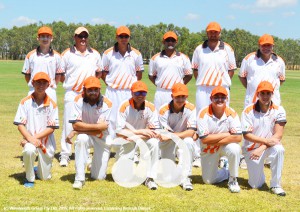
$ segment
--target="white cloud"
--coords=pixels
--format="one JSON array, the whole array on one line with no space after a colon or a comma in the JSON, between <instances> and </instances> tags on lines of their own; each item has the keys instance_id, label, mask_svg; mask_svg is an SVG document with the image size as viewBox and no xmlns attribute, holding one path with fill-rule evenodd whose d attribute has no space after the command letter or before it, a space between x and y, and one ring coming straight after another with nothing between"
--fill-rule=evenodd
<instances>
[{"instance_id":1,"label":"white cloud","mask_svg":"<svg viewBox=\"0 0 300 212\"><path fill-rule=\"evenodd\" d=\"M190 20L198 20L199 19L199 15L191 13L188 13L185 18L185 19Z\"/></svg>"},{"instance_id":2,"label":"white cloud","mask_svg":"<svg viewBox=\"0 0 300 212\"><path fill-rule=\"evenodd\" d=\"M272 8L279 8L284 6L287 7L296 5L298 2L298 0L256 0L255 5L255 7L259 8L263 8L267 9Z\"/></svg>"},{"instance_id":3,"label":"white cloud","mask_svg":"<svg viewBox=\"0 0 300 212\"><path fill-rule=\"evenodd\" d=\"M234 3L230 5L231 8L241 10L246 10L252 7L250 6L252 5L247 5L238 3Z\"/></svg>"},{"instance_id":4,"label":"white cloud","mask_svg":"<svg viewBox=\"0 0 300 212\"><path fill-rule=\"evenodd\" d=\"M23 16L19 16L19 17L13 20L12 23L13 26L18 26L16 27L24 26L30 24L37 23L37 20L33 19Z\"/></svg>"},{"instance_id":5,"label":"white cloud","mask_svg":"<svg viewBox=\"0 0 300 212\"><path fill-rule=\"evenodd\" d=\"M116 23L113 21L108 21L102 18L92 18L91 21L93 24L106 24L113 25Z\"/></svg>"},{"instance_id":6,"label":"white cloud","mask_svg":"<svg viewBox=\"0 0 300 212\"><path fill-rule=\"evenodd\" d=\"M283 13L283 16L286 17L291 17L296 15L297 14L293 11L289 11L291 12L287 12Z\"/></svg>"}]
</instances>

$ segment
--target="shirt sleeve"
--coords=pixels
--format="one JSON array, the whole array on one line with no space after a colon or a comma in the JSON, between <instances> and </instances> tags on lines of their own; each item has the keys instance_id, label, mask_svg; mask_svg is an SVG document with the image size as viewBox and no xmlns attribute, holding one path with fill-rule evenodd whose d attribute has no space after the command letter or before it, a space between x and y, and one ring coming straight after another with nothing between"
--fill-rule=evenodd
<instances>
[{"instance_id":1,"label":"shirt sleeve","mask_svg":"<svg viewBox=\"0 0 300 212\"><path fill-rule=\"evenodd\" d=\"M117 114L116 130L121 130L125 128L126 126L127 114L128 116L127 112L127 108L126 110L123 111L125 112L120 111L120 107Z\"/></svg>"},{"instance_id":2,"label":"shirt sleeve","mask_svg":"<svg viewBox=\"0 0 300 212\"><path fill-rule=\"evenodd\" d=\"M197 126L198 134L200 139L205 137L209 135L208 123L207 116L206 114L203 118L200 118L200 116L197 120Z\"/></svg>"},{"instance_id":3,"label":"shirt sleeve","mask_svg":"<svg viewBox=\"0 0 300 212\"><path fill-rule=\"evenodd\" d=\"M109 63L109 58L107 54L104 53L102 57L102 65L103 71L105 71L109 72L110 64L109 66L110 61Z\"/></svg>"},{"instance_id":4,"label":"shirt sleeve","mask_svg":"<svg viewBox=\"0 0 300 212\"><path fill-rule=\"evenodd\" d=\"M278 76L280 80L281 81L285 81L285 64L283 60L281 58L280 60L281 64L279 72L279 76Z\"/></svg>"},{"instance_id":5,"label":"shirt sleeve","mask_svg":"<svg viewBox=\"0 0 300 212\"><path fill-rule=\"evenodd\" d=\"M240 71L239 69L239 74L237 74L241 77L247 77L247 70L248 60L247 60L244 58L241 64Z\"/></svg>"},{"instance_id":6,"label":"shirt sleeve","mask_svg":"<svg viewBox=\"0 0 300 212\"><path fill-rule=\"evenodd\" d=\"M188 119L187 124L187 129L192 129L196 131L197 131L196 115L196 109L193 109Z\"/></svg>"},{"instance_id":7,"label":"shirt sleeve","mask_svg":"<svg viewBox=\"0 0 300 212\"><path fill-rule=\"evenodd\" d=\"M198 60L200 60L198 51L198 47L197 47L194 52L192 58L192 68L194 69L198 69L199 67L200 61Z\"/></svg>"},{"instance_id":8,"label":"shirt sleeve","mask_svg":"<svg viewBox=\"0 0 300 212\"><path fill-rule=\"evenodd\" d=\"M96 64L98 68L96 71L97 72L101 72L103 68L102 64L103 66L101 56L97 51L97 57L96 55L97 59L97 60Z\"/></svg>"},{"instance_id":9,"label":"shirt sleeve","mask_svg":"<svg viewBox=\"0 0 300 212\"><path fill-rule=\"evenodd\" d=\"M52 107L50 113L49 117L47 121L47 127L57 129L59 128L59 120L58 111L58 107Z\"/></svg>"},{"instance_id":10,"label":"shirt sleeve","mask_svg":"<svg viewBox=\"0 0 300 212\"><path fill-rule=\"evenodd\" d=\"M165 111L163 114L159 114L159 121L162 128L171 132L174 132L172 128L170 127L168 123L169 111Z\"/></svg>"},{"instance_id":11,"label":"shirt sleeve","mask_svg":"<svg viewBox=\"0 0 300 212\"><path fill-rule=\"evenodd\" d=\"M14 120L14 124L17 125L21 125L19 124L26 125L27 121L27 115L26 115L27 113L26 108L24 104L19 104L17 112Z\"/></svg>"},{"instance_id":12,"label":"shirt sleeve","mask_svg":"<svg viewBox=\"0 0 300 212\"><path fill-rule=\"evenodd\" d=\"M142 55L141 53L139 54L138 55L135 62L135 67L136 71L144 71L144 68Z\"/></svg>"},{"instance_id":13,"label":"shirt sleeve","mask_svg":"<svg viewBox=\"0 0 300 212\"><path fill-rule=\"evenodd\" d=\"M149 70L148 75L151 76L156 76L157 72L156 74L155 67L155 62L151 57L149 64Z\"/></svg>"},{"instance_id":14,"label":"shirt sleeve","mask_svg":"<svg viewBox=\"0 0 300 212\"><path fill-rule=\"evenodd\" d=\"M72 117L69 121L69 123L75 123L79 121L82 121L82 100L81 100L77 102L73 102L71 111L72 115L71 117Z\"/></svg>"},{"instance_id":15,"label":"shirt sleeve","mask_svg":"<svg viewBox=\"0 0 300 212\"><path fill-rule=\"evenodd\" d=\"M235 116L230 116L230 119L229 132L234 135L235 133L235 135L242 134L241 125L241 124L238 114L235 114Z\"/></svg>"},{"instance_id":16,"label":"shirt sleeve","mask_svg":"<svg viewBox=\"0 0 300 212\"><path fill-rule=\"evenodd\" d=\"M248 133L252 133L253 129L253 122L249 113L246 113L244 110L242 113L241 122L241 126L243 134Z\"/></svg>"},{"instance_id":17,"label":"shirt sleeve","mask_svg":"<svg viewBox=\"0 0 300 212\"><path fill-rule=\"evenodd\" d=\"M234 50L230 47L227 48L228 58L228 70L235 70L237 68L236 63L235 55L234 54Z\"/></svg>"},{"instance_id":18,"label":"shirt sleeve","mask_svg":"<svg viewBox=\"0 0 300 212\"><path fill-rule=\"evenodd\" d=\"M184 67L184 75L191 75L193 74L192 69L191 62L189 58L185 55L183 53Z\"/></svg>"},{"instance_id":19,"label":"shirt sleeve","mask_svg":"<svg viewBox=\"0 0 300 212\"><path fill-rule=\"evenodd\" d=\"M281 106L279 106L278 112L276 118L275 123L285 123L287 122L286 117L286 113L285 109Z\"/></svg>"},{"instance_id":20,"label":"shirt sleeve","mask_svg":"<svg viewBox=\"0 0 300 212\"><path fill-rule=\"evenodd\" d=\"M30 61L27 55L24 61L23 69L22 70L22 74L31 74Z\"/></svg>"},{"instance_id":21,"label":"shirt sleeve","mask_svg":"<svg viewBox=\"0 0 300 212\"><path fill-rule=\"evenodd\" d=\"M160 127L158 116L158 114L156 110L152 111L151 110L152 114L149 117L148 123L147 124L148 128L153 129L159 129Z\"/></svg>"}]
</instances>

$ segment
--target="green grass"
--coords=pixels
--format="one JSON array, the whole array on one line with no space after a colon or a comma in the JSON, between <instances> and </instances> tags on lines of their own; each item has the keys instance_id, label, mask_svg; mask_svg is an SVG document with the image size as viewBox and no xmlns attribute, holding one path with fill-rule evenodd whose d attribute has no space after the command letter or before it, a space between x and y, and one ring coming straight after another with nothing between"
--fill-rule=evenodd
<instances>
[{"instance_id":1,"label":"green grass","mask_svg":"<svg viewBox=\"0 0 300 212\"><path fill-rule=\"evenodd\" d=\"M261 211L270 210L288 210L295 211L300 210L300 163L299 158L300 147L299 142L300 138L298 106L300 105L300 71L287 71L287 79L281 89L282 101L287 113L288 122L286 126L283 141L286 152L282 180L282 185L288 194L283 199L269 193L268 188L270 177L270 169L265 169L267 183L260 191L250 189L247 183L248 176L246 170L240 170L240 176L238 180L242 189L240 194L231 194L228 190L225 182L217 185L204 185L201 176L201 170L193 168L193 177L194 191L186 192L179 187L169 189L160 187L157 191L150 191L143 185L130 189L121 187L112 181L111 170L114 159L110 159L107 180L103 181L92 181L88 173L86 184L82 190L76 191L72 189L75 174L74 159L67 168L61 168L56 157L53 162L52 179L48 181L37 180L34 189L25 189L22 184L25 177L24 169L21 165L20 158L22 149L19 145L20 135L16 127L12 123L20 100L27 95L28 88L21 72L23 61L0 61L0 79L1 99L0 104L1 116L0 151L1 155L0 166L0 211L6 209L13 209L12 207L35 210L59 210L63 211L85 209L111 210L116 209L122 210L147 209L155 211L186 210L192 211L199 210L218 210L225 211L257 210ZM243 108L243 102L245 91L235 73L231 90L231 105L240 115ZM155 88L148 79L146 70L142 79L149 85L149 90L148 100L153 101ZM58 103L60 111L60 122L62 121L63 91L61 83L58 88ZM195 101L195 83L194 79L188 84L190 91L190 103ZM60 149L60 140L61 128L55 132L57 143L57 154ZM105 85L102 90L105 91Z\"/></svg>"}]
</instances>

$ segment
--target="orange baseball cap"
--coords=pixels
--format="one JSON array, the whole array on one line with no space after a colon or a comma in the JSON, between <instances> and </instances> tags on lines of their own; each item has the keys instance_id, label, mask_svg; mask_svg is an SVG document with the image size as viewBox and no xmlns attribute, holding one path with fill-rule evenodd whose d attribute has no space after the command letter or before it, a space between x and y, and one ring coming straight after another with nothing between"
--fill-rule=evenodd
<instances>
[{"instance_id":1,"label":"orange baseball cap","mask_svg":"<svg viewBox=\"0 0 300 212\"><path fill-rule=\"evenodd\" d=\"M83 87L84 86L86 88L101 88L100 80L97 78L93 76L91 76L85 79Z\"/></svg>"},{"instance_id":2,"label":"orange baseball cap","mask_svg":"<svg viewBox=\"0 0 300 212\"><path fill-rule=\"evenodd\" d=\"M89 32L86 28L81 26L82 27L78 27L75 31L74 34L77 35L78 35L83 32L87 32L88 35L89 33Z\"/></svg>"},{"instance_id":3,"label":"orange baseball cap","mask_svg":"<svg viewBox=\"0 0 300 212\"><path fill-rule=\"evenodd\" d=\"M177 42L178 38L176 34L174 33L176 32L171 31L166 32L163 36L163 40L166 40L168 38L174 38Z\"/></svg>"},{"instance_id":4,"label":"orange baseball cap","mask_svg":"<svg viewBox=\"0 0 300 212\"><path fill-rule=\"evenodd\" d=\"M274 45L274 40L272 36L268 34L266 34L262 35L259 39L258 44L259 42L259 45L269 44Z\"/></svg>"},{"instance_id":5,"label":"orange baseball cap","mask_svg":"<svg viewBox=\"0 0 300 212\"><path fill-rule=\"evenodd\" d=\"M132 84L131 91L134 92L143 91L148 92L148 90L147 86L144 82L140 81L136 81L136 82Z\"/></svg>"},{"instance_id":6,"label":"orange baseball cap","mask_svg":"<svg viewBox=\"0 0 300 212\"><path fill-rule=\"evenodd\" d=\"M52 36L53 36L53 33L50 27L45 26L41 26L43 27L39 28L38 32L38 36L41 34L48 34Z\"/></svg>"},{"instance_id":7,"label":"orange baseball cap","mask_svg":"<svg viewBox=\"0 0 300 212\"><path fill-rule=\"evenodd\" d=\"M228 96L228 92L227 91L224 87L220 86L215 87L212 91L211 96L211 97L217 94L222 94L226 96Z\"/></svg>"},{"instance_id":8,"label":"orange baseball cap","mask_svg":"<svg viewBox=\"0 0 300 212\"><path fill-rule=\"evenodd\" d=\"M270 82L266 81L262 81L262 83L261 81L257 88L257 93L263 91L268 91L273 92L274 90L273 86Z\"/></svg>"},{"instance_id":9,"label":"orange baseball cap","mask_svg":"<svg viewBox=\"0 0 300 212\"><path fill-rule=\"evenodd\" d=\"M128 27L124 26L120 26L118 29L117 27L116 34L118 36L122 34L126 34L130 36L130 31Z\"/></svg>"},{"instance_id":10,"label":"orange baseball cap","mask_svg":"<svg viewBox=\"0 0 300 212\"><path fill-rule=\"evenodd\" d=\"M221 32L221 25L220 27L219 23L215 22L211 22L207 25L206 29L207 33L209 31L216 31Z\"/></svg>"},{"instance_id":11,"label":"orange baseball cap","mask_svg":"<svg viewBox=\"0 0 300 212\"><path fill-rule=\"evenodd\" d=\"M32 80L35 81L41 80L45 80L49 82L49 84L51 80L50 79L47 73L43 72L39 72L35 74Z\"/></svg>"},{"instance_id":12,"label":"orange baseball cap","mask_svg":"<svg viewBox=\"0 0 300 212\"><path fill-rule=\"evenodd\" d=\"M174 97L182 95L184 96L188 96L189 92L188 93L188 89L186 85L182 83L175 83L172 87L172 94Z\"/></svg>"}]
</instances>

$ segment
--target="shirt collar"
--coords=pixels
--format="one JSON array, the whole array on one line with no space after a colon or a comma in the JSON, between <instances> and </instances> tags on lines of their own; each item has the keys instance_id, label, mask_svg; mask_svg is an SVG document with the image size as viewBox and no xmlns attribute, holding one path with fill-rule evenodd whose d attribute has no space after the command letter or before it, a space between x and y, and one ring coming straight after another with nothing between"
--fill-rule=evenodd
<instances>
[{"instance_id":1,"label":"shirt collar","mask_svg":"<svg viewBox=\"0 0 300 212\"><path fill-rule=\"evenodd\" d=\"M54 54L52 47L50 46L48 53L50 56L53 56ZM40 56L42 53L39 45L36 50L38 56Z\"/></svg>"},{"instance_id":2,"label":"shirt collar","mask_svg":"<svg viewBox=\"0 0 300 212\"><path fill-rule=\"evenodd\" d=\"M218 46L220 50L224 50L224 43L221 39L220 42L219 46ZM206 40L202 45L203 48L207 48L208 46L208 40Z\"/></svg>"},{"instance_id":3,"label":"shirt collar","mask_svg":"<svg viewBox=\"0 0 300 212\"><path fill-rule=\"evenodd\" d=\"M175 113L173 109L174 109L174 104L173 100L169 103L169 107L170 113ZM184 112L185 104L184 105L180 111L178 111L183 113Z\"/></svg>"},{"instance_id":4,"label":"shirt collar","mask_svg":"<svg viewBox=\"0 0 300 212\"><path fill-rule=\"evenodd\" d=\"M129 101L131 107L134 109L139 110L135 108L134 101L132 97ZM145 110L145 101L144 101L140 110Z\"/></svg>"},{"instance_id":5,"label":"shirt collar","mask_svg":"<svg viewBox=\"0 0 300 212\"><path fill-rule=\"evenodd\" d=\"M276 54L273 52L272 51L271 57L273 60L277 60L278 57L277 54ZM256 57L259 58L260 58L262 53L261 52L259 48L256 53Z\"/></svg>"},{"instance_id":6,"label":"shirt collar","mask_svg":"<svg viewBox=\"0 0 300 212\"><path fill-rule=\"evenodd\" d=\"M96 104L98 108L99 107L102 107L103 105L103 96L100 94L99 98ZM84 102L88 104L88 101L86 97L85 98L83 94L82 93L83 101Z\"/></svg>"},{"instance_id":7,"label":"shirt collar","mask_svg":"<svg viewBox=\"0 0 300 212\"><path fill-rule=\"evenodd\" d=\"M119 52L118 43L117 41L114 45L114 50L115 52ZM132 51L130 43L128 43L127 50L128 54L129 53Z\"/></svg>"},{"instance_id":8,"label":"shirt collar","mask_svg":"<svg viewBox=\"0 0 300 212\"><path fill-rule=\"evenodd\" d=\"M167 56L166 53L165 49L164 51L163 49L160 54L161 57L166 56ZM176 51L175 50L175 54L171 55L174 56L172 55L180 56L180 52Z\"/></svg>"}]
</instances>

